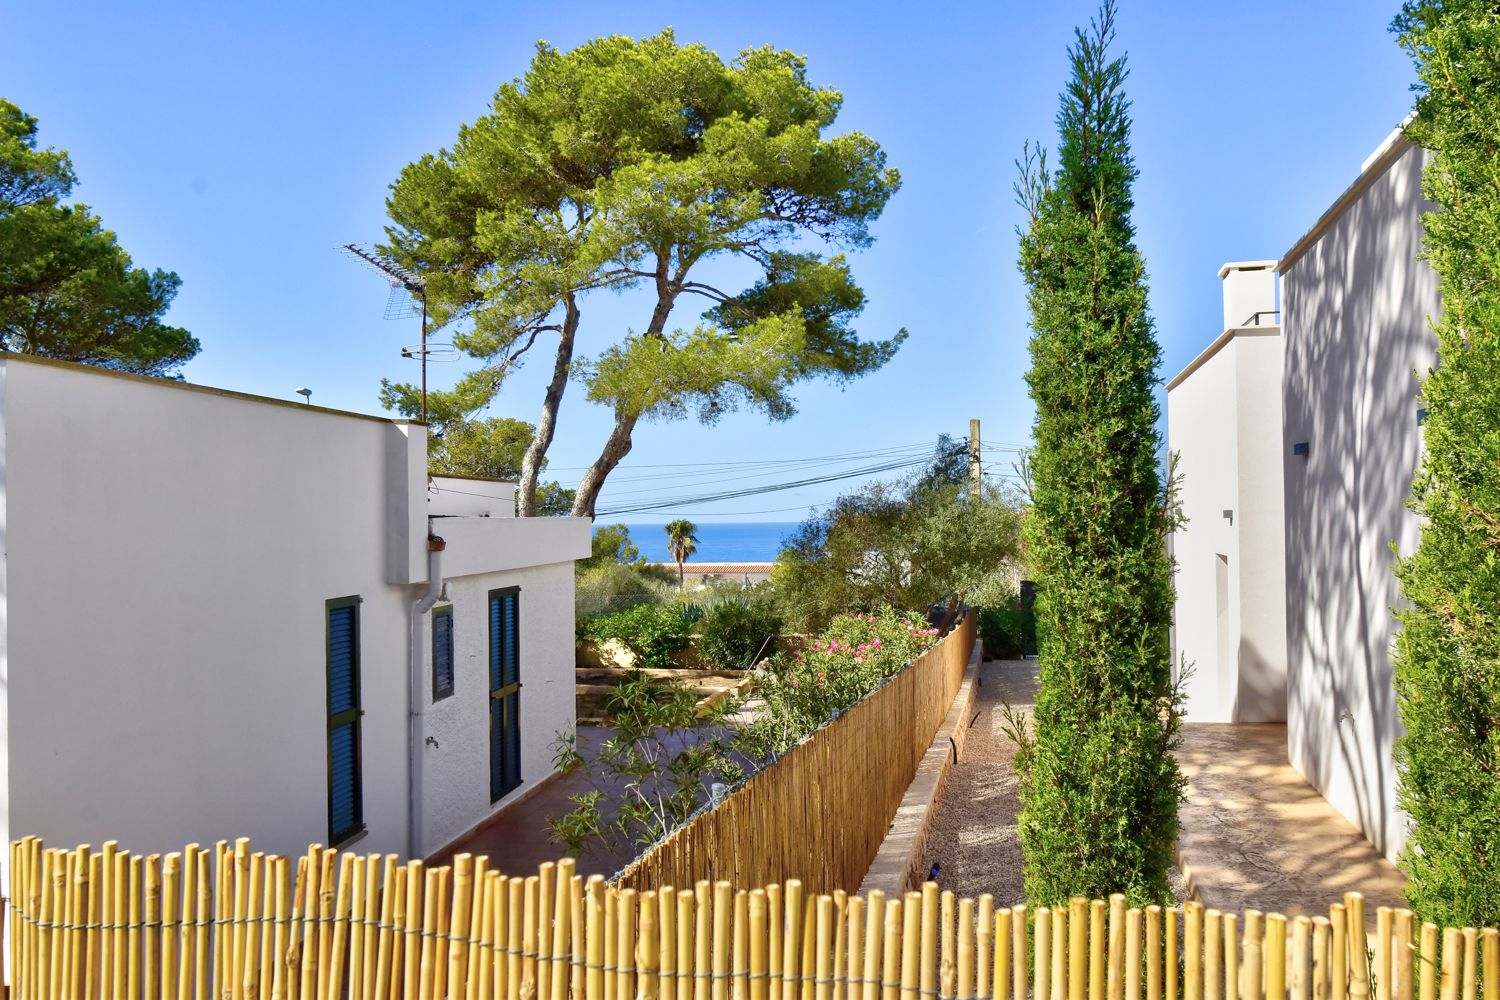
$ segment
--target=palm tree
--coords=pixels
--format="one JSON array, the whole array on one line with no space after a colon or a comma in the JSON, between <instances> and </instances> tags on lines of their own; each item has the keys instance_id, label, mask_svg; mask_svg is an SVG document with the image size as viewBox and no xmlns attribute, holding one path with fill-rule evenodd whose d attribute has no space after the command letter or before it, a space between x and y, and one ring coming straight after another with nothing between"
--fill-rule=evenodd
<instances>
[{"instance_id":1,"label":"palm tree","mask_svg":"<svg viewBox=\"0 0 1500 1000\"><path fill-rule=\"evenodd\" d=\"M680 589L685 590L685 577L684 562L696 552L696 525L685 519L677 519L666 524L665 529L668 539L668 549L678 565Z\"/></svg>"}]
</instances>

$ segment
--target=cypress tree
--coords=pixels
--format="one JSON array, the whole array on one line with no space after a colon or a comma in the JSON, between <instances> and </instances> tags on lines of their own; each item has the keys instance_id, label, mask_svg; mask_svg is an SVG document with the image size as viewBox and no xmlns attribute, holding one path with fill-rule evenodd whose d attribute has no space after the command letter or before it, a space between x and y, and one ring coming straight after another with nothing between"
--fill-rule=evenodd
<instances>
[{"instance_id":1,"label":"cypress tree","mask_svg":"<svg viewBox=\"0 0 1500 1000\"><path fill-rule=\"evenodd\" d=\"M1107 0L1087 31L1079 29L1069 50L1072 77L1060 98L1058 168L1049 172L1044 154L1027 151L1017 192L1030 220L1021 232L1020 266L1029 287L1031 367L1026 378L1036 407L1033 450L1028 457L1031 509L1027 525L1028 550L1036 570L1040 689L1030 730L1017 727L1026 895L1041 902L1124 891L1133 902L1161 901L1168 892L1182 783L1172 752L1179 738L1180 706L1172 676L1169 632L1173 600L1172 568L1165 544L1174 510L1170 477L1162 475L1156 394L1160 353L1149 314L1144 262L1134 243L1131 184L1138 174L1129 149L1130 105L1124 94L1125 61L1111 56L1115 5Z\"/></svg>"},{"instance_id":2,"label":"cypress tree","mask_svg":"<svg viewBox=\"0 0 1500 1000\"><path fill-rule=\"evenodd\" d=\"M1422 920L1480 927L1500 922L1500 17L1492 0L1429 0L1407 4L1393 26L1419 71L1417 115L1407 135L1432 153L1423 188L1439 210L1425 217L1425 255L1440 276L1443 314L1432 319L1441 363L1422 380L1420 395L1426 409L1425 446L1409 504L1424 520L1419 546L1411 557L1397 562L1397 573L1407 604L1398 614L1394 677L1405 733L1396 743L1399 801L1409 817L1411 838L1404 858L1410 903Z\"/></svg>"}]
</instances>

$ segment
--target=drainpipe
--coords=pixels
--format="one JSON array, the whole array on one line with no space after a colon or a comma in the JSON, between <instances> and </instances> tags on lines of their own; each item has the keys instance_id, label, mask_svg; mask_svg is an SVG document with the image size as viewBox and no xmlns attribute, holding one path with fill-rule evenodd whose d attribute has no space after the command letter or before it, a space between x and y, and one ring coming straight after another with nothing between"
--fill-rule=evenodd
<instances>
[{"instance_id":1,"label":"drainpipe","mask_svg":"<svg viewBox=\"0 0 1500 1000\"><path fill-rule=\"evenodd\" d=\"M424 662L421 621L438 600L444 587L441 569L441 557L446 545L445 540L429 532L427 543L428 556L427 589L413 605L409 626L409 782L408 799L409 805L408 858L421 859L422 810L426 692L422 667Z\"/></svg>"}]
</instances>

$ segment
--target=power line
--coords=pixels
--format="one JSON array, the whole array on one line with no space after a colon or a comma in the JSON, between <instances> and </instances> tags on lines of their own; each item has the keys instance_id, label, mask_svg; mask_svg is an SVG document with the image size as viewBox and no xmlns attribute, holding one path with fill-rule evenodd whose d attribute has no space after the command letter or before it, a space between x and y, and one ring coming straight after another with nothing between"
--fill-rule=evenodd
<instances>
[{"instance_id":1,"label":"power line","mask_svg":"<svg viewBox=\"0 0 1500 1000\"><path fill-rule=\"evenodd\" d=\"M785 466L771 469L760 470L740 476L711 475L691 480L670 482L656 487L618 492L612 490L610 494L611 500L617 502L621 499L630 497L643 498L664 493L678 492L687 487L760 479L783 474L795 470ZM890 455L885 458L891 461L907 459L925 461L932 456L929 448L897 455ZM825 462L820 464L831 466L846 465L858 459L847 459L840 462Z\"/></svg>"},{"instance_id":2,"label":"power line","mask_svg":"<svg viewBox=\"0 0 1500 1000\"><path fill-rule=\"evenodd\" d=\"M783 491L811 485L816 485L869 475L901 470L927 464L931 459L931 455L919 459L889 462L844 472L814 477L773 485L651 502L644 502L599 512L596 516L610 516L679 507L697 503L701 504ZM964 449L955 449L955 453L962 453Z\"/></svg>"},{"instance_id":3,"label":"power line","mask_svg":"<svg viewBox=\"0 0 1500 1000\"><path fill-rule=\"evenodd\" d=\"M641 469L672 468L705 469L719 467L737 467L767 465L800 464L867 457L878 457L887 453L904 452L916 449L932 449L932 441L924 441L860 451L791 459L724 460L711 462L694 462L621 465L620 469L636 470ZM560 466L548 466L549 471L585 471L593 466L564 467Z\"/></svg>"}]
</instances>

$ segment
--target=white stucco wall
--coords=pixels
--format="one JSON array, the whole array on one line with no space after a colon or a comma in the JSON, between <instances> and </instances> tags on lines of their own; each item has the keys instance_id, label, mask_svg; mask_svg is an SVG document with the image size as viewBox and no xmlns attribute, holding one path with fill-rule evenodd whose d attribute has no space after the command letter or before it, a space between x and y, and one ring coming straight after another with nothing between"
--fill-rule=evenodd
<instances>
[{"instance_id":1,"label":"white stucco wall","mask_svg":"<svg viewBox=\"0 0 1500 1000\"><path fill-rule=\"evenodd\" d=\"M1220 623L1219 560L1223 557L1232 571L1239 566L1239 534L1221 512L1237 508L1238 459L1235 352L1231 338L1188 377L1168 390L1168 448L1178 456L1177 472L1181 477L1179 500L1187 523L1173 534L1172 543L1176 566L1175 643L1174 664L1186 660L1190 671L1186 686L1188 721L1226 722L1233 719L1236 672L1232 665L1219 663L1220 632L1238 635L1238 586L1234 572L1228 574L1225 602L1229 620Z\"/></svg>"},{"instance_id":2,"label":"white stucco wall","mask_svg":"<svg viewBox=\"0 0 1500 1000\"><path fill-rule=\"evenodd\" d=\"M1387 856L1395 858L1405 841L1405 823L1396 805L1392 744L1399 731L1390 654L1394 626L1390 609L1399 603L1390 544L1409 554L1419 537L1416 519L1404 506L1421 447L1414 370L1426 371L1434 361L1435 343L1426 322L1440 307L1436 276L1419 258L1422 213L1432 207L1421 195L1422 150L1402 142L1394 159L1372 160L1371 171L1307 248L1283 268L1286 365L1284 380L1284 437L1289 695L1289 753L1292 763ZM1292 456L1297 442L1308 442L1308 457Z\"/></svg>"},{"instance_id":3,"label":"white stucco wall","mask_svg":"<svg viewBox=\"0 0 1500 1000\"><path fill-rule=\"evenodd\" d=\"M1176 659L1188 663L1186 716L1190 722L1278 721L1285 718L1286 704L1283 537L1280 443L1281 339L1276 325L1228 328L1168 385L1168 448L1177 455L1184 525L1172 536L1177 591L1174 624ZM1275 284L1266 261L1224 266L1225 315L1244 315L1275 309Z\"/></svg>"},{"instance_id":4,"label":"white stucco wall","mask_svg":"<svg viewBox=\"0 0 1500 1000\"><path fill-rule=\"evenodd\" d=\"M436 702L428 701L426 729L439 746L425 745L423 844L428 853L436 852L494 812L521 797L552 773L553 743L557 735L575 724L573 564L567 562L503 573L448 578L448 592L454 608L455 677L453 695ZM493 589L520 587L521 786L497 803L490 802L488 593ZM557 519L581 524L584 555L589 546L586 519Z\"/></svg>"},{"instance_id":5,"label":"white stucco wall","mask_svg":"<svg viewBox=\"0 0 1500 1000\"><path fill-rule=\"evenodd\" d=\"M134 851L160 851L247 835L263 850L291 852L327 839L325 600L361 594L364 809L369 850L404 851L406 836L406 589L387 586L386 447L396 437L404 451L409 426L10 359L5 364L6 509L10 532L6 554L9 762L9 834L32 833L60 845L116 839Z\"/></svg>"},{"instance_id":6,"label":"white stucco wall","mask_svg":"<svg viewBox=\"0 0 1500 1000\"><path fill-rule=\"evenodd\" d=\"M516 484L497 480L452 476L432 476L427 488L427 505L429 514L443 516L514 517Z\"/></svg>"},{"instance_id":7,"label":"white stucco wall","mask_svg":"<svg viewBox=\"0 0 1500 1000\"><path fill-rule=\"evenodd\" d=\"M9 761L1 838L31 833L63 846L115 838L132 851L157 852L247 835L263 851L296 852L328 839L325 600L360 595L363 811L367 830L359 849L405 853L408 848L408 666L410 609L425 585L428 518L425 431L417 425L11 357L0 359L0 526L8 529L0 578L0 659ZM487 591L521 586L523 785L509 799L526 792L550 771L552 735L573 723L573 560L590 551L587 519L438 518L458 642L456 692L425 720L439 747L424 750L423 849L429 852L489 815ZM423 617L421 673L430 698L430 622Z\"/></svg>"},{"instance_id":8,"label":"white stucco wall","mask_svg":"<svg viewBox=\"0 0 1500 1000\"><path fill-rule=\"evenodd\" d=\"M1284 539L1285 531L1280 427L1283 342L1278 333L1244 330L1235 336L1237 446L1239 474L1234 526L1240 540L1238 571L1234 574L1239 593L1239 627L1236 647L1238 670L1233 721L1248 722L1284 721L1287 716L1287 684Z\"/></svg>"}]
</instances>

